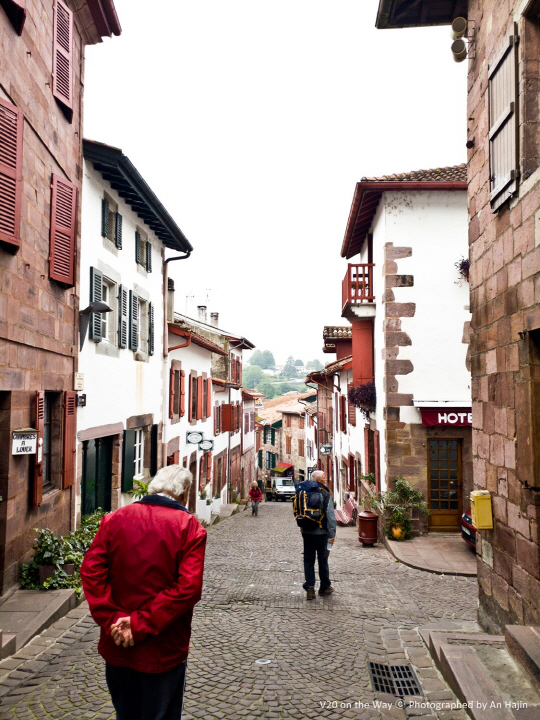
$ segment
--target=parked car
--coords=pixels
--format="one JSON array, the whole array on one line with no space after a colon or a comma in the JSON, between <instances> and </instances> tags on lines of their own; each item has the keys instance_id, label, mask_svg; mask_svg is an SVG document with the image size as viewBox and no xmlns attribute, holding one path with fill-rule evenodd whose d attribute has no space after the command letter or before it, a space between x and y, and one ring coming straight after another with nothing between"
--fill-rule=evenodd
<instances>
[{"instance_id":1,"label":"parked car","mask_svg":"<svg viewBox=\"0 0 540 720\"><path fill-rule=\"evenodd\" d=\"M286 501L293 498L295 494L294 480L290 477L272 477L267 480L267 483L265 489L265 498L268 502L270 500L281 501Z\"/></svg>"},{"instance_id":2,"label":"parked car","mask_svg":"<svg viewBox=\"0 0 540 720\"><path fill-rule=\"evenodd\" d=\"M470 514L470 509L466 510L468 511L462 514L461 523L461 534L464 541L474 548L476 547L476 529L472 522L472 518Z\"/></svg>"}]
</instances>

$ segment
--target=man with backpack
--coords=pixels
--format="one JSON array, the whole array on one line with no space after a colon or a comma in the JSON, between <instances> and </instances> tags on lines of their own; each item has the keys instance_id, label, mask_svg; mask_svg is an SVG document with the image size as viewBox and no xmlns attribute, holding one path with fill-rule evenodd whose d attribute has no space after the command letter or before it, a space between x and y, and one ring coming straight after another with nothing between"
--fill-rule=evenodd
<instances>
[{"instance_id":1,"label":"man with backpack","mask_svg":"<svg viewBox=\"0 0 540 720\"><path fill-rule=\"evenodd\" d=\"M336 532L336 522L332 497L325 483L326 477L324 472L319 470L312 473L310 480L297 484L293 507L294 515L302 533L304 548L304 562L305 582L303 586L307 593L307 600L315 599L315 559L318 559L319 576L320 580L319 595L324 596L330 595L334 590L331 584L329 572L328 558L330 549L334 543Z\"/></svg>"}]
</instances>

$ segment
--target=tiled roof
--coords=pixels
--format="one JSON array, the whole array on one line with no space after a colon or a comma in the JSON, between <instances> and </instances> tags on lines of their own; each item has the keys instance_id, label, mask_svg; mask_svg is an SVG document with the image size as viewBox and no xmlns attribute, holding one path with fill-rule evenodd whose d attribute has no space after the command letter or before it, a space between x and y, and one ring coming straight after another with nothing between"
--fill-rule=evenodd
<instances>
[{"instance_id":1,"label":"tiled roof","mask_svg":"<svg viewBox=\"0 0 540 720\"><path fill-rule=\"evenodd\" d=\"M327 374L332 374L338 372L343 369L343 367L352 361L352 355L340 359L326 365L324 372Z\"/></svg>"},{"instance_id":2,"label":"tiled roof","mask_svg":"<svg viewBox=\"0 0 540 720\"><path fill-rule=\"evenodd\" d=\"M352 339L352 326L325 326L323 330L323 338L334 339Z\"/></svg>"},{"instance_id":3,"label":"tiled roof","mask_svg":"<svg viewBox=\"0 0 540 720\"><path fill-rule=\"evenodd\" d=\"M293 401L306 398L316 394L315 389L310 391L303 392L301 393L292 391L283 395L270 399L264 401L265 410L266 409L287 403Z\"/></svg>"},{"instance_id":4,"label":"tiled roof","mask_svg":"<svg viewBox=\"0 0 540 720\"><path fill-rule=\"evenodd\" d=\"M264 408L258 411L261 417L271 424L280 419L283 412L294 413L301 413L305 412L306 406L298 402L301 399L316 395L316 390L302 393L288 393L284 395L265 402Z\"/></svg>"},{"instance_id":5,"label":"tiled roof","mask_svg":"<svg viewBox=\"0 0 540 720\"><path fill-rule=\"evenodd\" d=\"M363 177L361 182L408 182L421 181L462 182L467 182L467 165L464 163L459 165L433 169L413 171L409 172L377 177Z\"/></svg>"}]
</instances>

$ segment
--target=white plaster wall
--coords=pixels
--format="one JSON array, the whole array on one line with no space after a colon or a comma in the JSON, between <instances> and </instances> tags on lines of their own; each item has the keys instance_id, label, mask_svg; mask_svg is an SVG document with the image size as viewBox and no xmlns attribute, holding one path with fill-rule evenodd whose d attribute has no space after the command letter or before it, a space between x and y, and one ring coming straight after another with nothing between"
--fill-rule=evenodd
<instances>
[{"instance_id":1,"label":"white plaster wall","mask_svg":"<svg viewBox=\"0 0 540 720\"><path fill-rule=\"evenodd\" d=\"M154 353L147 362L135 361L133 350L110 347L113 356L102 354L105 343L96 343L87 337L83 348L79 355L79 372L84 374L84 392L87 398L87 406L78 408L77 419L77 431L111 423L124 422L129 416L152 413L156 424L162 421L163 385L162 379L163 345L163 285L162 264L163 244L90 164L85 162L82 195L80 309L86 308L90 300L90 266L96 267L116 282L136 291L146 300L152 302L155 314ZM106 247L106 242L101 236L101 201L104 191L118 203L118 211L123 215L123 249L112 251ZM137 226L145 230L152 245L152 272L148 273L135 262L135 233Z\"/></svg>"}]
</instances>

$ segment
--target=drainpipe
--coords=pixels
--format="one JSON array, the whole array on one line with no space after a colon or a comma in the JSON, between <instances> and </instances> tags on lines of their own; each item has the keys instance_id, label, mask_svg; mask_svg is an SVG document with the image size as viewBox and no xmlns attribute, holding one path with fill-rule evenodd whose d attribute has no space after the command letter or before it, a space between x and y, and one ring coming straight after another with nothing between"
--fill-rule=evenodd
<instances>
[{"instance_id":1,"label":"drainpipe","mask_svg":"<svg viewBox=\"0 0 540 720\"><path fill-rule=\"evenodd\" d=\"M228 470L227 489L226 495L227 499L227 503L230 503L232 499L232 490L231 467L231 430L229 430L228 435L228 457L227 466ZM228 401L229 407L231 404L231 389L229 385L228 392Z\"/></svg>"},{"instance_id":2,"label":"drainpipe","mask_svg":"<svg viewBox=\"0 0 540 720\"><path fill-rule=\"evenodd\" d=\"M182 344L176 345L168 348L169 353L174 350L183 348L187 347L191 344L192 336L191 332L172 326L167 330L175 335L186 338L186 342Z\"/></svg>"}]
</instances>

